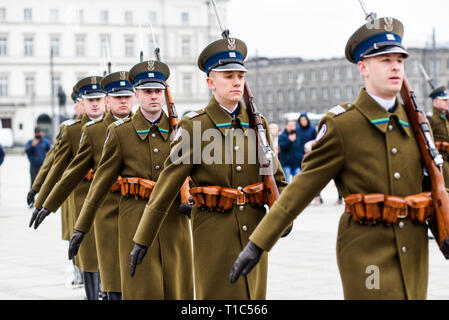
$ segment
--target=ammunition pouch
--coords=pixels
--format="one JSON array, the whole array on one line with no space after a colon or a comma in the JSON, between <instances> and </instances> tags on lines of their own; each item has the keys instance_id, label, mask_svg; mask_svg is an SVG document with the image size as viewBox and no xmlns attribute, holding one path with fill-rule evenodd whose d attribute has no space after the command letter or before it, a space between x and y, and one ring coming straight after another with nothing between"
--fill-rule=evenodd
<instances>
[{"instance_id":1,"label":"ammunition pouch","mask_svg":"<svg viewBox=\"0 0 449 320\"><path fill-rule=\"evenodd\" d=\"M435 141L435 145L440 152L449 152L449 142L437 141Z\"/></svg>"},{"instance_id":2,"label":"ammunition pouch","mask_svg":"<svg viewBox=\"0 0 449 320\"><path fill-rule=\"evenodd\" d=\"M393 196L381 194L362 194L360 193L348 195L345 199L345 212L351 213L353 220L360 223L369 225L383 222L388 225L393 224L399 219L403 219L409 217L413 222L424 223L434 219L434 210L432 197L430 192L424 192L414 195L403 197Z\"/></svg>"},{"instance_id":3,"label":"ammunition pouch","mask_svg":"<svg viewBox=\"0 0 449 320\"><path fill-rule=\"evenodd\" d=\"M146 179L135 177L128 177L124 178L120 178L120 187L122 195L128 197L134 196L135 200L144 199L149 199L156 182Z\"/></svg>"},{"instance_id":4,"label":"ammunition pouch","mask_svg":"<svg viewBox=\"0 0 449 320\"><path fill-rule=\"evenodd\" d=\"M203 186L191 188L190 193L192 196L196 207L213 211L223 212L231 209L235 205L243 205L249 203L253 206L261 206L267 203L267 194L263 182L253 184L240 189L236 189L217 186Z\"/></svg>"}]
</instances>

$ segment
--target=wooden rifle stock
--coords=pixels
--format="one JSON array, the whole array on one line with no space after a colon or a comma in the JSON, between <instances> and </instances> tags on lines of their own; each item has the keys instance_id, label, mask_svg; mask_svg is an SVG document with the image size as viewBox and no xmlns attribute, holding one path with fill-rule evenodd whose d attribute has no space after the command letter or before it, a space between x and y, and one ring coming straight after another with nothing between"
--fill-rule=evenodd
<instances>
[{"instance_id":1,"label":"wooden rifle stock","mask_svg":"<svg viewBox=\"0 0 449 320\"><path fill-rule=\"evenodd\" d=\"M173 136L178 124L179 120L177 115L173 98L170 88L167 81L165 83L166 86L165 91L166 102L169 119L171 135ZM187 177L180 190L181 202L183 204L189 204L190 192L189 193L190 187L189 182L191 177ZM159 48L156 48L154 52L155 52L156 61L160 61Z\"/></svg>"},{"instance_id":2,"label":"wooden rifle stock","mask_svg":"<svg viewBox=\"0 0 449 320\"><path fill-rule=\"evenodd\" d=\"M438 230L438 235L435 237L441 249L447 246L449 241L449 197L446 191L442 172L432 157L431 152L437 152L430 134L430 127L427 119L424 113L418 109L415 98L414 93L405 77L403 83L400 93L414 133L422 157L425 163L426 168L431 180L431 190L435 211L435 217ZM446 258L449 259L449 254L442 250ZM429 131L427 138L425 134L426 126Z\"/></svg>"},{"instance_id":3,"label":"wooden rifle stock","mask_svg":"<svg viewBox=\"0 0 449 320\"><path fill-rule=\"evenodd\" d=\"M267 160L265 150L271 150L265 135L265 131L260 114L257 112L255 103L254 98L250 89L246 81L245 81L243 98L245 103L247 112L249 117L250 127L254 129L256 134L256 138L257 148L259 155L259 161L260 167L264 168L268 168L273 165L272 158ZM274 203L279 197L279 192L273 175L275 168L272 168L273 170L271 174L264 174L264 185L267 193L268 205L271 208Z\"/></svg>"}]
</instances>

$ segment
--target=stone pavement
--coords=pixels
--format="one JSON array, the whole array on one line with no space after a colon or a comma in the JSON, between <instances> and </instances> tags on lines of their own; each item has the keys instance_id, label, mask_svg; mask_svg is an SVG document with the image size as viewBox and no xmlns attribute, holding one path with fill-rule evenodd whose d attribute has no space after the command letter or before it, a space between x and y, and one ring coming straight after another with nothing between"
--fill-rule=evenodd
<instances>
[{"instance_id":1,"label":"stone pavement","mask_svg":"<svg viewBox=\"0 0 449 320\"><path fill-rule=\"evenodd\" d=\"M4 163L0 168L0 300L81 300L85 296L83 288L73 289L71 285L73 267L67 256L68 241L61 241L61 222L59 213L47 217L37 230L27 228L32 210L26 206L26 197L29 187L28 161L24 155L8 154ZM268 299L302 300L315 299L320 300L343 299L339 275L337 267L335 250L338 221L344 205L335 205L337 194L334 184L330 183L321 193L325 204L317 206L310 205L295 221L292 233L286 238L280 240L272 250L269 257ZM445 261L435 242L430 241L430 273L428 293L428 299L449 299L449 280L447 279L449 262Z\"/></svg>"}]
</instances>

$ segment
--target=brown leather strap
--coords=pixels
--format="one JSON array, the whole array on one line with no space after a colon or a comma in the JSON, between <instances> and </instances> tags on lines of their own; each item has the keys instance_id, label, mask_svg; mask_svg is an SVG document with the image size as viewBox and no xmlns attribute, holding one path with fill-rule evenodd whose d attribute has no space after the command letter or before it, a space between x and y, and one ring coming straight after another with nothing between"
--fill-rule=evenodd
<instances>
[{"instance_id":1,"label":"brown leather strap","mask_svg":"<svg viewBox=\"0 0 449 320\"><path fill-rule=\"evenodd\" d=\"M240 189L236 189L217 186L203 186L191 188L190 193L196 206L199 208L208 209L212 211L216 211L223 212L231 209L235 205L242 205L249 203L254 206L266 204L267 200L267 197L263 182L253 184Z\"/></svg>"},{"instance_id":2,"label":"brown leather strap","mask_svg":"<svg viewBox=\"0 0 449 320\"><path fill-rule=\"evenodd\" d=\"M93 180L94 176L94 174L93 169L90 169L88 173L86 175L84 179L90 182L91 181Z\"/></svg>"},{"instance_id":3,"label":"brown leather strap","mask_svg":"<svg viewBox=\"0 0 449 320\"><path fill-rule=\"evenodd\" d=\"M434 212L433 203L430 192L424 192L419 194L402 197L380 194L362 194L360 193L348 195L345 199L345 212L351 213L354 221L366 224L373 224L383 222L389 225L394 223L399 219L409 217L413 222L424 223L434 218Z\"/></svg>"}]
</instances>

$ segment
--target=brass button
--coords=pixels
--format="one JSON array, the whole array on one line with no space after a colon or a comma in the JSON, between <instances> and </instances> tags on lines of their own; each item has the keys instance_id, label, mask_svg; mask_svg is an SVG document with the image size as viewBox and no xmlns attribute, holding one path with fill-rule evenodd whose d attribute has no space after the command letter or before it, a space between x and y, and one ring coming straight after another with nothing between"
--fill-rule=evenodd
<instances>
[{"instance_id":1,"label":"brass button","mask_svg":"<svg viewBox=\"0 0 449 320\"><path fill-rule=\"evenodd\" d=\"M389 124L391 125L388 125L388 131L393 131L394 128L393 125Z\"/></svg>"},{"instance_id":2,"label":"brass button","mask_svg":"<svg viewBox=\"0 0 449 320\"><path fill-rule=\"evenodd\" d=\"M234 149L236 152L239 151L239 146L235 146Z\"/></svg>"},{"instance_id":3,"label":"brass button","mask_svg":"<svg viewBox=\"0 0 449 320\"><path fill-rule=\"evenodd\" d=\"M391 152L392 152L393 155L396 155L398 153L398 149L396 148L392 148Z\"/></svg>"},{"instance_id":4,"label":"brass button","mask_svg":"<svg viewBox=\"0 0 449 320\"><path fill-rule=\"evenodd\" d=\"M239 172L243 169L242 168L241 166L237 166L236 169L237 172Z\"/></svg>"},{"instance_id":5,"label":"brass button","mask_svg":"<svg viewBox=\"0 0 449 320\"><path fill-rule=\"evenodd\" d=\"M237 189L240 191L242 191L243 188L240 186L239 185Z\"/></svg>"},{"instance_id":6,"label":"brass button","mask_svg":"<svg viewBox=\"0 0 449 320\"><path fill-rule=\"evenodd\" d=\"M405 223L403 221L400 221L398 225L400 226L398 227L402 229L403 227L404 229Z\"/></svg>"},{"instance_id":7,"label":"brass button","mask_svg":"<svg viewBox=\"0 0 449 320\"><path fill-rule=\"evenodd\" d=\"M156 170L159 170L160 168L159 164L158 166L157 164L155 167Z\"/></svg>"},{"instance_id":8,"label":"brass button","mask_svg":"<svg viewBox=\"0 0 449 320\"><path fill-rule=\"evenodd\" d=\"M407 252L407 249L404 245L401 249L402 252L405 253Z\"/></svg>"},{"instance_id":9,"label":"brass button","mask_svg":"<svg viewBox=\"0 0 449 320\"><path fill-rule=\"evenodd\" d=\"M395 174L394 172L394 177L397 181L398 180L401 178L401 174L397 172Z\"/></svg>"},{"instance_id":10,"label":"brass button","mask_svg":"<svg viewBox=\"0 0 449 320\"><path fill-rule=\"evenodd\" d=\"M244 206L242 205L239 206L239 211L244 211Z\"/></svg>"},{"instance_id":11,"label":"brass button","mask_svg":"<svg viewBox=\"0 0 449 320\"><path fill-rule=\"evenodd\" d=\"M157 136L155 135L157 134L153 133L150 135L154 138Z\"/></svg>"},{"instance_id":12,"label":"brass button","mask_svg":"<svg viewBox=\"0 0 449 320\"><path fill-rule=\"evenodd\" d=\"M154 153L158 153L159 152L158 148L156 148L152 151L154 151Z\"/></svg>"},{"instance_id":13,"label":"brass button","mask_svg":"<svg viewBox=\"0 0 449 320\"><path fill-rule=\"evenodd\" d=\"M248 226L244 225L242 226L242 230L246 232L247 231L247 227Z\"/></svg>"}]
</instances>

